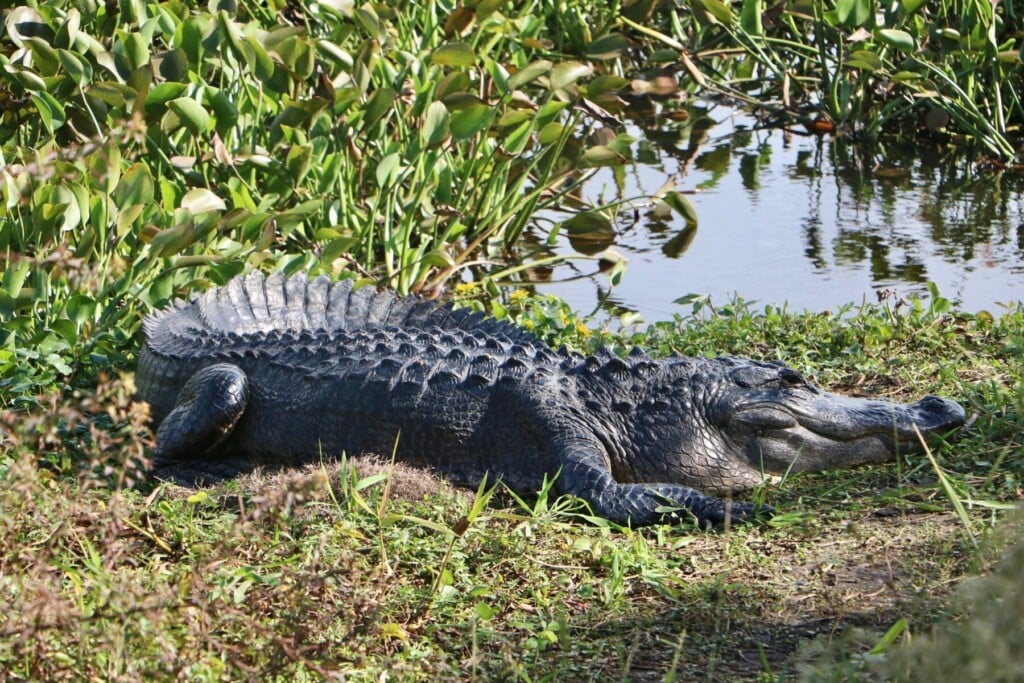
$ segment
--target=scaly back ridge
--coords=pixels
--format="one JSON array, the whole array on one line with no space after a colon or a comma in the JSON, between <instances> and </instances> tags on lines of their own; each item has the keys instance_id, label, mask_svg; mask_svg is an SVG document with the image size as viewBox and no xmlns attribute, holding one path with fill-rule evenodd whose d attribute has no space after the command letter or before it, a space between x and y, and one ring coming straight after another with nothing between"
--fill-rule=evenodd
<instances>
[{"instance_id":1,"label":"scaly back ridge","mask_svg":"<svg viewBox=\"0 0 1024 683\"><path fill-rule=\"evenodd\" d=\"M333 282L324 275L309 280L303 273L286 278L279 271L266 276L254 271L244 276L235 277L222 287L211 289L192 298L188 303L177 301L168 308L151 314L144 322L145 334L152 340L159 333L197 326L224 333L244 334L277 331L353 331L387 326L408 330L458 330L500 337L522 344L541 344L534 335L510 323L497 321L466 309L454 309L450 303L439 303L414 296L402 297L389 290L376 290L371 287L354 288L352 279Z\"/></svg>"}]
</instances>

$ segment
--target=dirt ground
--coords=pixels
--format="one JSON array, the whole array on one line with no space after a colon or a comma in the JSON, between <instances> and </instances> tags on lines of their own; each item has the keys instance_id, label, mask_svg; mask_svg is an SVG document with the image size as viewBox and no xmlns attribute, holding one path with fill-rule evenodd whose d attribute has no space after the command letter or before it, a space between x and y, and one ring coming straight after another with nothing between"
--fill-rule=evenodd
<instances>
[{"instance_id":1,"label":"dirt ground","mask_svg":"<svg viewBox=\"0 0 1024 683\"><path fill-rule=\"evenodd\" d=\"M707 586L700 600L681 604L650 598L648 619L608 620L587 636L624 644L612 669L626 666L632 680L664 681L667 663L676 661L678 680L724 681L777 679L788 680L834 656L869 651L898 620L906 618L910 633L925 632L962 577L971 570L974 553L966 539L961 521L951 512L907 513L890 507L868 508L808 525L743 533L698 533L684 551L695 559L686 582ZM442 480L418 468L395 464L390 495L415 501L440 492L472 498L472 492L453 488ZM362 478L392 466L376 458L358 458L351 462ZM253 490L273 490L275 477L296 476L284 473L276 475L251 475L242 485Z\"/></svg>"}]
</instances>

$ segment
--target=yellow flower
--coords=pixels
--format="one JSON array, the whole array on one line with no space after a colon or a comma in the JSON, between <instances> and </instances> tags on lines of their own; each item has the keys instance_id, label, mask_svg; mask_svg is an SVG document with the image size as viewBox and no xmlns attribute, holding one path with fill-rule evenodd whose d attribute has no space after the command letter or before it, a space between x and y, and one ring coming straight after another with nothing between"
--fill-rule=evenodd
<instances>
[{"instance_id":1,"label":"yellow flower","mask_svg":"<svg viewBox=\"0 0 1024 683\"><path fill-rule=\"evenodd\" d=\"M510 305L526 299L529 297L529 292L523 289L516 289L510 293L509 298Z\"/></svg>"},{"instance_id":2,"label":"yellow flower","mask_svg":"<svg viewBox=\"0 0 1024 683\"><path fill-rule=\"evenodd\" d=\"M577 320L575 323L575 330L577 334L579 334L585 338L593 334L593 331L589 328L581 321Z\"/></svg>"}]
</instances>

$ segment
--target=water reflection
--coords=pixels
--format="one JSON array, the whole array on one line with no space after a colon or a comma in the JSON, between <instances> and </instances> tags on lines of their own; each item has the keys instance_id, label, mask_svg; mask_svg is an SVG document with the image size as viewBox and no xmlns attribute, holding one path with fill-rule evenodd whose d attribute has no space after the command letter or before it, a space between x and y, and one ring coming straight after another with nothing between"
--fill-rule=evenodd
<instances>
[{"instance_id":1,"label":"water reflection","mask_svg":"<svg viewBox=\"0 0 1024 683\"><path fill-rule=\"evenodd\" d=\"M670 176L680 190L692 191L700 228L688 230L678 216L644 210L617 223L614 249L631 261L624 279L604 304L610 309L637 311L651 322L687 310L672 302L690 293L707 294L721 303L733 296L801 309L824 310L875 298L876 290L893 288L902 294L926 292L925 282L935 281L942 292L969 310L998 310L997 303L1021 300L1024 281L1024 180L1019 173L994 174L976 169L970 160L938 144L908 147L894 145L868 152L858 146L774 130L755 130L755 120L721 106L692 107L682 123L641 116L635 166L601 173L586 189L591 197L620 198L654 193ZM608 290L607 278L587 272L587 263L554 268L552 279L575 278L572 282L541 287L566 298L580 310L591 310ZM554 249L562 253L573 251L563 239Z\"/></svg>"}]
</instances>

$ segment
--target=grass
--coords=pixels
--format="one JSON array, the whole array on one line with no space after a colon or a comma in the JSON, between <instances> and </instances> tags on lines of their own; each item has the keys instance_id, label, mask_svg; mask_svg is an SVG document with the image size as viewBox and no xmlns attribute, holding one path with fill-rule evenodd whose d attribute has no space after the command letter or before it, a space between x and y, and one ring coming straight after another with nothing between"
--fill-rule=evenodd
<instances>
[{"instance_id":1,"label":"grass","mask_svg":"<svg viewBox=\"0 0 1024 683\"><path fill-rule=\"evenodd\" d=\"M928 456L863 470L791 477L765 495L783 514L772 523L711 534L679 526L633 531L583 522L578 505L542 496L519 505L499 491L458 491L413 469L365 459L295 472L264 473L200 492L139 480L139 465L148 441L144 412L130 402L130 382L109 377L78 397L57 398L30 417L10 411L4 415L6 452L0 461L2 599L10 607L0 619L0 661L13 679L238 679L376 679L385 672L402 680L457 678L467 680L787 680L798 676L869 675L881 665L919 671L921 656L899 646L912 635L917 645L950 606L949 597L966 573L990 570L994 551L978 556L970 538L985 538L997 517L992 504L1017 500L1022 476L1020 311L995 319L948 312L941 299L899 314L874 306L835 317L754 310L738 301L630 336L584 331L557 301L514 298L507 313L576 346L642 341L655 352L746 349L751 356L784 355L828 386L907 398L930 390L962 400L976 419L960 438ZM965 519L958 519L949 490L965 505ZM886 630L906 622L887 643Z\"/></svg>"}]
</instances>

